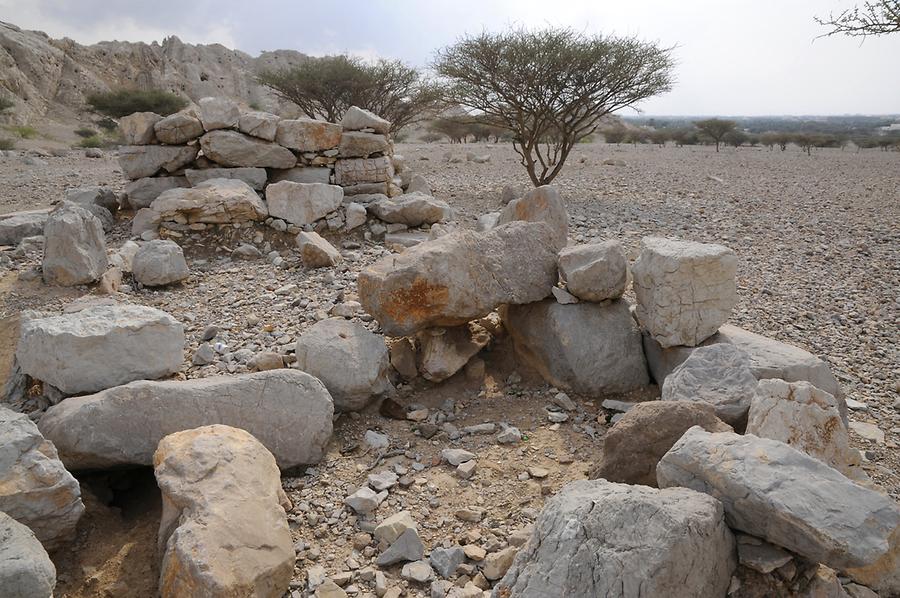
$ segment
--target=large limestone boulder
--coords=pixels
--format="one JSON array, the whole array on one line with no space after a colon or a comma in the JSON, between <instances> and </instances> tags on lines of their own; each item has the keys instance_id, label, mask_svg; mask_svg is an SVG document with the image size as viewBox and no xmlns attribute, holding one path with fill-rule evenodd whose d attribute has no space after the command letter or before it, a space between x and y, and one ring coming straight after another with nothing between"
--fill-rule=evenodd
<instances>
[{"instance_id":1,"label":"large limestone boulder","mask_svg":"<svg viewBox=\"0 0 900 598\"><path fill-rule=\"evenodd\" d=\"M852 479L862 479L866 477L860 466L860 456L857 450L850 448L849 434L841 419L837 399L807 382L787 382L775 379L768 379L759 381L750 406L746 433L783 442L831 466Z\"/></svg>"},{"instance_id":2,"label":"large limestone boulder","mask_svg":"<svg viewBox=\"0 0 900 598\"><path fill-rule=\"evenodd\" d=\"M182 249L178 244L170 240L153 240L141 245L133 257L132 270L135 280L145 286L163 286L186 279L190 274Z\"/></svg>"},{"instance_id":3,"label":"large limestone boulder","mask_svg":"<svg viewBox=\"0 0 900 598\"><path fill-rule=\"evenodd\" d=\"M44 226L49 216L49 209L17 212L0 216L0 245L18 245L21 240L27 237L38 236L43 234Z\"/></svg>"},{"instance_id":4,"label":"large limestone boulder","mask_svg":"<svg viewBox=\"0 0 900 598\"><path fill-rule=\"evenodd\" d=\"M315 152L337 148L341 141L342 130L340 125L306 118L278 121L275 139L279 145L302 152Z\"/></svg>"},{"instance_id":5,"label":"large limestone boulder","mask_svg":"<svg viewBox=\"0 0 900 598\"><path fill-rule=\"evenodd\" d=\"M305 267L312 268L330 267L336 265L342 261L342 257L340 253L332 244L315 232L300 232L296 238L296 243L298 247L302 261Z\"/></svg>"},{"instance_id":6,"label":"large limestone boulder","mask_svg":"<svg viewBox=\"0 0 900 598\"><path fill-rule=\"evenodd\" d=\"M343 191L339 186L317 183L298 183L290 181L283 181L269 185L266 189L266 200L270 215L300 226L310 224L336 210L341 204L343 200Z\"/></svg>"},{"instance_id":7,"label":"large limestone boulder","mask_svg":"<svg viewBox=\"0 0 900 598\"><path fill-rule=\"evenodd\" d=\"M559 254L559 265L560 277L566 284L567 291L582 300L595 302L622 297L629 279L628 262L620 243L616 241L604 242L563 248Z\"/></svg>"},{"instance_id":8,"label":"large limestone boulder","mask_svg":"<svg viewBox=\"0 0 900 598\"><path fill-rule=\"evenodd\" d=\"M89 209L98 206L107 210L111 216L116 214L119 208L118 194L109 187L97 185L90 186L71 188L66 189L65 200Z\"/></svg>"},{"instance_id":9,"label":"large limestone boulder","mask_svg":"<svg viewBox=\"0 0 900 598\"><path fill-rule=\"evenodd\" d=\"M546 185L532 190L523 197L509 202L503 209L498 220L498 225L504 224L515 221L544 222L550 226L553 232L553 245L558 251L566 246L568 230L568 217L565 205L560 197L556 186Z\"/></svg>"},{"instance_id":10,"label":"large limestone boulder","mask_svg":"<svg viewBox=\"0 0 900 598\"><path fill-rule=\"evenodd\" d=\"M259 191L265 187L267 180L267 171L263 168L240 167L236 168L219 168L197 169L189 169L185 170L185 176L190 185L194 187L202 183L211 179L237 179L246 183L253 189Z\"/></svg>"},{"instance_id":11,"label":"large limestone boulder","mask_svg":"<svg viewBox=\"0 0 900 598\"><path fill-rule=\"evenodd\" d=\"M743 428L751 401L756 391L757 381L750 368L750 359L746 353L734 345L723 343L697 348L675 371L666 378L662 386L661 399L667 401L696 401L708 403L715 408L717 416L727 423Z\"/></svg>"},{"instance_id":12,"label":"large limestone boulder","mask_svg":"<svg viewBox=\"0 0 900 598\"><path fill-rule=\"evenodd\" d=\"M171 174L181 169L194 160L197 156L199 148L195 145L181 146L165 146L155 145L147 146L135 145L133 146L123 146L118 149L119 164L127 178L133 180L145 177L150 177L161 171Z\"/></svg>"},{"instance_id":13,"label":"large limestone boulder","mask_svg":"<svg viewBox=\"0 0 900 598\"><path fill-rule=\"evenodd\" d=\"M166 176L162 177L145 177L129 182L125 187L128 203L132 209L136 210L149 207L152 203L159 195L168 190L178 188L189 187L190 185L186 178L181 176Z\"/></svg>"},{"instance_id":14,"label":"large limestone boulder","mask_svg":"<svg viewBox=\"0 0 900 598\"><path fill-rule=\"evenodd\" d=\"M137 112L121 118L118 123L119 130L122 135L125 144L130 145L148 145L156 142L155 129L155 124L164 117L152 112Z\"/></svg>"},{"instance_id":15,"label":"large limestone boulder","mask_svg":"<svg viewBox=\"0 0 900 598\"><path fill-rule=\"evenodd\" d=\"M58 448L62 461L71 469L100 469L127 466L148 466L159 441L168 434L205 425L221 424L239 427L251 433L273 453L282 469L319 462L332 432L333 401L320 381L302 372L288 369L278 369L236 376L223 376L183 381L140 381L117 387L92 395L69 398L48 410L39 423L39 428Z\"/></svg>"},{"instance_id":16,"label":"large limestone boulder","mask_svg":"<svg viewBox=\"0 0 900 598\"><path fill-rule=\"evenodd\" d=\"M163 192L151 203L151 209L159 214L160 220L173 220L182 216L190 223L211 223L216 224L266 219L268 212L265 204L248 184L238 179L212 179L201 183L192 188L178 188Z\"/></svg>"},{"instance_id":17,"label":"large limestone boulder","mask_svg":"<svg viewBox=\"0 0 900 598\"><path fill-rule=\"evenodd\" d=\"M135 380L159 378L180 371L183 359L184 334L182 325L169 314L151 307L123 304L93 306L71 314L30 319L23 323L21 334L16 350L16 358L23 372L31 377L50 384L66 394L91 393Z\"/></svg>"},{"instance_id":18,"label":"large limestone boulder","mask_svg":"<svg viewBox=\"0 0 900 598\"><path fill-rule=\"evenodd\" d=\"M60 462L54 445L43 437L36 426L27 416L0 406L0 510L31 529L46 549L51 551L59 549L75 538L76 526L84 511L79 484Z\"/></svg>"},{"instance_id":19,"label":"large limestone boulder","mask_svg":"<svg viewBox=\"0 0 900 598\"><path fill-rule=\"evenodd\" d=\"M679 345L695 346L714 334L727 319L737 301L735 277L738 260L732 250L724 246L646 236L642 241L642 252L632 269L634 280L634 291L637 299L636 314L642 327L664 347Z\"/></svg>"},{"instance_id":20,"label":"large limestone boulder","mask_svg":"<svg viewBox=\"0 0 900 598\"><path fill-rule=\"evenodd\" d=\"M806 381L839 399L839 404L843 420L847 421L846 408L841 388L826 362L801 348L730 325L723 325L717 333L705 341L701 346L723 343L733 344L750 356L750 367L757 380L776 378L791 382ZM667 376L686 360L696 349L692 347L676 347L664 348L645 333L644 346L650 368L655 380L661 385Z\"/></svg>"},{"instance_id":21,"label":"large limestone boulder","mask_svg":"<svg viewBox=\"0 0 900 598\"><path fill-rule=\"evenodd\" d=\"M389 152L391 147L390 143L386 136L380 134L360 132L345 132L341 135L338 155L342 158L366 158L370 156Z\"/></svg>"},{"instance_id":22,"label":"large limestone boulder","mask_svg":"<svg viewBox=\"0 0 900 598\"><path fill-rule=\"evenodd\" d=\"M628 302L621 300L601 304L597 303L559 304L554 298L525 305L510 305L503 312L504 324L514 342L516 353L520 358L534 368L550 383L558 387L593 396L608 393L626 392L646 386L649 381L641 344L640 332L630 313Z\"/></svg>"},{"instance_id":23,"label":"large limestone boulder","mask_svg":"<svg viewBox=\"0 0 900 598\"><path fill-rule=\"evenodd\" d=\"M452 210L448 204L427 194L419 192L414 192L402 195L394 199L385 197L376 201L371 202L367 206L368 211L383 221L390 223L398 223L413 227L417 227L423 224L432 224L452 219Z\"/></svg>"},{"instance_id":24,"label":"large limestone boulder","mask_svg":"<svg viewBox=\"0 0 900 598\"><path fill-rule=\"evenodd\" d=\"M189 111L181 111L168 116L156 122L153 128L157 138L161 143L173 145L178 145L186 143L194 139L198 138L204 134L204 128L201 120Z\"/></svg>"},{"instance_id":25,"label":"large limestone boulder","mask_svg":"<svg viewBox=\"0 0 900 598\"><path fill-rule=\"evenodd\" d=\"M105 271L108 264L105 235L101 221L83 207L68 202L64 202L51 212L44 227L44 251L42 264L43 278L49 284L68 286L91 283L99 279Z\"/></svg>"},{"instance_id":26,"label":"large limestone boulder","mask_svg":"<svg viewBox=\"0 0 900 598\"><path fill-rule=\"evenodd\" d=\"M518 554L512 566L497 586L499 595L521 598L623 598L646 597L689 598L726 596L736 563L735 540L724 521L722 504L709 496L683 488L661 490L613 483L602 480L569 482L557 495L548 500L536 523L532 537Z\"/></svg>"},{"instance_id":27,"label":"large limestone boulder","mask_svg":"<svg viewBox=\"0 0 900 598\"><path fill-rule=\"evenodd\" d=\"M56 582L56 570L45 549L28 527L18 522L7 514L0 511L0 589L4 598L52 598Z\"/></svg>"},{"instance_id":28,"label":"large limestone boulder","mask_svg":"<svg viewBox=\"0 0 900 598\"><path fill-rule=\"evenodd\" d=\"M207 133L200 140L200 145L205 156L218 164L228 167L246 167L277 168L281 169L292 168L296 163L296 158L290 150L275 143L269 142L234 131L228 130L218 130Z\"/></svg>"},{"instance_id":29,"label":"large limestone boulder","mask_svg":"<svg viewBox=\"0 0 900 598\"><path fill-rule=\"evenodd\" d=\"M520 304L538 301L549 295L557 280L556 252L553 246L553 230L544 223L516 222L481 233L458 230L437 239L422 243L397 255L387 257L361 272L358 279L360 301L368 313L374 315L388 335L401 336L435 326L456 326L486 315L500 304Z\"/></svg>"},{"instance_id":30,"label":"large limestone boulder","mask_svg":"<svg viewBox=\"0 0 900 598\"><path fill-rule=\"evenodd\" d=\"M162 439L153 457L155 475L162 493L163 507L158 540L158 551L161 556L159 591L163 598L210 596L252 596L262 598L280 598L287 592L295 564L295 554L284 507L288 503L281 486L280 473L272 455L258 440L244 430L221 425L213 425L171 434Z\"/></svg>"},{"instance_id":31,"label":"large limestone boulder","mask_svg":"<svg viewBox=\"0 0 900 598\"><path fill-rule=\"evenodd\" d=\"M733 431L731 427L720 420L711 405L699 402L650 401L636 404L628 410L605 435L602 454L590 477L617 482L657 487L656 468L659 461L685 432L693 426L699 426L710 432Z\"/></svg>"},{"instance_id":32,"label":"large limestone boulder","mask_svg":"<svg viewBox=\"0 0 900 598\"><path fill-rule=\"evenodd\" d=\"M446 328L440 327L424 330L417 334L419 349L417 356L417 368L424 378L433 382L440 382L452 376L459 371L480 351L491 341L491 335L485 328L476 322L471 322L465 325Z\"/></svg>"},{"instance_id":33,"label":"large limestone boulder","mask_svg":"<svg viewBox=\"0 0 900 598\"><path fill-rule=\"evenodd\" d=\"M335 183L343 187L371 183L389 183L394 177L393 163L388 155L375 158L339 159L335 165ZM385 191L364 191L364 193L373 193Z\"/></svg>"},{"instance_id":34,"label":"large limestone boulder","mask_svg":"<svg viewBox=\"0 0 900 598\"><path fill-rule=\"evenodd\" d=\"M320 321L303 332L296 342L296 367L322 381L334 400L335 409L339 411L350 411L363 409L373 397L383 394L392 388L388 376L390 366L388 350L382 337L369 331L361 324L345 320L332 318Z\"/></svg>"},{"instance_id":35,"label":"large limestone boulder","mask_svg":"<svg viewBox=\"0 0 900 598\"><path fill-rule=\"evenodd\" d=\"M365 129L372 129L374 132L386 135L390 131L392 123L382 118L367 110L352 105L344 114L341 121L341 126L344 131L357 131Z\"/></svg>"},{"instance_id":36,"label":"large limestone boulder","mask_svg":"<svg viewBox=\"0 0 900 598\"><path fill-rule=\"evenodd\" d=\"M240 116L240 109L236 102L226 97L205 97L198 100L199 112L199 117L204 129L208 131L219 129L226 129L236 127Z\"/></svg>"},{"instance_id":37,"label":"large limestone boulder","mask_svg":"<svg viewBox=\"0 0 900 598\"><path fill-rule=\"evenodd\" d=\"M824 463L779 441L725 432L712 434L695 426L687 431L657 465L657 476L660 487L682 486L712 495L723 503L729 526L783 547L812 561L843 571L861 583L888 594L900 592L900 508L887 496L860 486Z\"/></svg>"},{"instance_id":38,"label":"large limestone boulder","mask_svg":"<svg viewBox=\"0 0 900 598\"><path fill-rule=\"evenodd\" d=\"M238 123L238 129L243 133L269 141L274 141L276 136L278 122L281 121L279 117L270 113L259 111L241 113Z\"/></svg>"}]
</instances>

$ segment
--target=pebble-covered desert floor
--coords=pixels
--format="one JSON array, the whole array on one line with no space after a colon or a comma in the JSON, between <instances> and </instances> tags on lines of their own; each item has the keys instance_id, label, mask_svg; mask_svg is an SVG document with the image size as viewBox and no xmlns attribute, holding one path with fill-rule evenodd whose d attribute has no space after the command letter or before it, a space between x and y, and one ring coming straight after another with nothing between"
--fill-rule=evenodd
<instances>
[{"instance_id":1,"label":"pebble-covered desert floor","mask_svg":"<svg viewBox=\"0 0 900 598\"><path fill-rule=\"evenodd\" d=\"M852 402L851 421L875 424L885 437L851 435L873 480L900 501L900 293L900 152L822 149L809 156L792 147L785 152L756 148L665 147L588 144L576 146L557 184L568 207L572 242L619 238L634 260L643 235L659 235L726 244L739 254L739 303L730 322L806 349L828 361ZM453 441L440 429L428 440L413 422L385 418L375 409L339 418L327 458L316 468L283 477L294 508L289 515L299 551L295 587L299 596L309 568L318 566L331 576L354 571L343 589L361 596L374 590L364 570L374 552L342 501L371 474L391 467L404 479L377 511L380 518L406 508L411 511L426 547L472 542L489 550L515 538L532 522L547 496L572 479L583 478L600 450L610 414L600 407L601 397L573 397L577 406L566 423L550 424L545 408L556 393L531 372L517 367L507 340L500 338L484 355L484 380L461 374L436 387L421 381L399 387L400 404L420 403L460 429L475 424L507 422L519 428L526 437L518 445L499 445L494 434L472 434ZM226 351L290 350L298 335L337 304L354 300L356 272L388 251L355 235L347 239L344 267L308 273L289 259L279 268L268 260L242 261L227 257L239 241L256 243L264 254L275 249L290 259L290 240L262 227L181 239L193 274L187 282L163 291L133 290L126 299L165 309L184 322L189 342L183 375L193 377L247 369L237 358L201 367L190 365L204 329L215 324ZM159 505L144 474L129 478L84 480L87 492L114 497L111 507L93 499L75 549L55 556L60 575L57 596L125 596L154 595L157 571L153 555ZM486 145L398 144L397 150L458 212L458 224L472 227L477 216L498 209L503 185L529 183L511 147ZM0 158L0 213L48 205L63 197L66 187L105 184L120 190L124 185L113 155L91 160L74 151L67 156L40 158L45 164L24 165L18 157ZM39 257L0 277L0 317L25 308L56 310L88 290L47 290L34 275ZM440 464L440 450L450 445L477 454L477 472L471 480L458 480L449 466ZM392 447L382 459L361 440L368 428L388 434ZM447 163L446 155L491 154L490 163ZM108 239L114 248L128 238L129 223L122 221ZM425 590L406 586L393 567L388 570L389 585L407 588L412 597ZM624 160L625 166L603 165L609 159ZM369 317L359 312L356 317L375 328Z\"/></svg>"}]
</instances>

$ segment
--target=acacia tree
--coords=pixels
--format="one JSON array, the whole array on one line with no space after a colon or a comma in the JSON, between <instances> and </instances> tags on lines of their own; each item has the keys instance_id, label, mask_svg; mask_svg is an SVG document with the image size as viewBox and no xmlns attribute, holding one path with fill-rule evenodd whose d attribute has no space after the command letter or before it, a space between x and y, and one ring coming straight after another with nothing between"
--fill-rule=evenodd
<instances>
[{"instance_id":1,"label":"acacia tree","mask_svg":"<svg viewBox=\"0 0 900 598\"><path fill-rule=\"evenodd\" d=\"M694 125L700 132L708 136L715 142L716 150L718 153L720 144L729 133L735 130L737 124L735 121L712 118L694 122Z\"/></svg>"},{"instance_id":2,"label":"acacia tree","mask_svg":"<svg viewBox=\"0 0 900 598\"><path fill-rule=\"evenodd\" d=\"M441 87L422 77L418 70L399 61L380 60L370 64L358 58L342 55L310 58L299 64L288 68L264 70L257 74L257 80L282 98L295 104L310 118L322 118L331 122L338 122L349 107L354 105L370 111L392 122L392 131L397 131L442 106L443 93Z\"/></svg>"},{"instance_id":3,"label":"acacia tree","mask_svg":"<svg viewBox=\"0 0 900 598\"><path fill-rule=\"evenodd\" d=\"M569 29L552 28L534 31L519 29L464 37L455 44L437 52L433 69L449 82L448 98L473 113L489 117L495 125L511 132L513 146L535 187L548 184L559 174L573 146L580 140L592 134L606 115L671 89L674 62L668 49L634 39L584 35Z\"/></svg>"},{"instance_id":4,"label":"acacia tree","mask_svg":"<svg viewBox=\"0 0 900 598\"><path fill-rule=\"evenodd\" d=\"M865 3L843 11L837 14L833 13L824 18L815 17L815 20L821 25L828 27L832 30L822 36L829 36L837 34L860 37L872 35L881 35L893 33L900 33L900 0L878 0Z\"/></svg>"}]
</instances>

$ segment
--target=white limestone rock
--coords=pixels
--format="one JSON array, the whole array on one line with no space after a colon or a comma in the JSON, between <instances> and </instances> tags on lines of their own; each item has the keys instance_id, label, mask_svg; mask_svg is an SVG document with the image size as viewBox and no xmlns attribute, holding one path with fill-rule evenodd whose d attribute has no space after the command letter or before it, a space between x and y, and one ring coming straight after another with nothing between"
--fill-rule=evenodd
<instances>
[{"instance_id":1,"label":"white limestone rock","mask_svg":"<svg viewBox=\"0 0 900 598\"><path fill-rule=\"evenodd\" d=\"M556 187L551 185L545 185L532 190L519 199L512 200L501 211L497 224L500 225L515 221L544 222L550 226L553 232L553 244L558 251L567 245L568 225L568 217L565 205Z\"/></svg>"},{"instance_id":2,"label":"white limestone rock","mask_svg":"<svg viewBox=\"0 0 900 598\"><path fill-rule=\"evenodd\" d=\"M198 100L199 113L199 117L205 131L212 131L218 129L226 129L236 127L240 116L240 109L236 102L226 97L205 97Z\"/></svg>"},{"instance_id":3,"label":"white limestone rock","mask_svg":"<svg viewBox=\"0 0 900 598\"><path fill-rule=\"evenodd\" d=\"M132 271L137 282L151 287L168 285L186 279L190 274L182 249L178 244L170 240L154 240L142 244L135 254L132 263Z\"/></svg>"},{"instance_id":4,"label":"white limestone rock","mask_svg":"<svg viewBox=\"0 0 900 598\"><path fill-rule=\"evenodd\" d=\"M620 243L616 241L604 242L563 248L559 254L560 277L566 284L567 291L582 300L597 302L622 297L629 280L628 262Z\"/></svg>"},{"instance_id":5,"label":"white limestone rock","mask_svg":"<svg viewBox=\"0 0 900 598\"><path fill-rule=\"evenodd\" d=\"M163 192L151 203L151 209L159 215L160 220L167 221L183 218L189 223L201 223L216 224L264 220L269 214L265 204L248 184L238 179L212 179L198 184L194 187L173 189Z\"/></svg>"},{"instance_id":6,"label":"white limestone rock","mask_svg":"<svg viewBox=\"0 0 900 598\"><path fill-rule=\"evenodd\" d=\"M0 512L0 589L4 598L52 598L56 582L56 570L46 551L30 529L5 513Z\"/></svg>"},{"instance_id":7,"label":"white limestone rock","mask_svg":"<svg viewBox=\"0 0 900 598\"><path fill-rule=\"evenodd\" d=\"M335 211L341 204L343 200L343 191L339 186L316 183L297 183L290 181L282 181L278 183L268 185L266 189L266 200L270 215L300 226L312 223L324 217L329 213Z\"/></svg>"},{"instance_id":8,"label":"white limestone rock","mask_svg":"<svg viewBox=\"0 0 900 598\"><path fill-rule=\"evenodd\" d=\"M101 221L85 208L68 202L63 202L51 212L44 227L44 251L42 263L43 279L49 284L68 286L91 283L99 279L105 271L108 264L105 235Z\"/></svg>"}]
</instances>

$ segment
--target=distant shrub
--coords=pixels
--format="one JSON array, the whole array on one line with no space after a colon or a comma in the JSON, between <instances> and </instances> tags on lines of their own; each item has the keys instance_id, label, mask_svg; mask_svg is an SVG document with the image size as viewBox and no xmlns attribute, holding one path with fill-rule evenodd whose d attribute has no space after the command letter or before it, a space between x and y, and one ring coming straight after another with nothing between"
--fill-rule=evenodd
<instances>
[{"instance_id":1,"label":"distant shrub","mask_svg":"<svg viewBox=\"0 0 900 598\"><path fill-rule=\"evenodd\" d=\"M430 131L425 133L420 137L423 142L428 143L433 143L438 142L445 138L445 135L438 133L434 131Z\"/></svg>"},{"instance_id":2,"label":"distant shrub","mask_svg":"<svg viewBox=\"0 0 900 598\"><path fill-rule=\"evenodd\" d=\"M103 147L104 143L103 139L96 135L82 139L78 144L80 148L99 148Z\"/></svg>"},{"instance_id":3,"label":"distant shrub","mask_svg":"<svg viewBox=\"0 0 900 598\"><path fill-rule=\"evenodd\" d=\"M94 93L87 96L87 103L98 113L114 118L120 118L136 112L153 112L165 116L175 113L188 105L188 101L173 93L162 90L135 90L123 89L117 91Z\"/></svg>"},{"instance_id":4,"label":"distant shrub","mask_svg":"<svg viewBox=\"0 0 900 598\"><path fill-rule=\"evenodd\" d=\"M16 140L9 138L0 138L0 150L10 150L14 149L16 145Z\"/></svg>"},{"instance_id":5,"label":"distant shrub","mask_svg":"<svg viewBox=\"0 0 900 598\"><path fill-rule=\"evenodd\" d=\"M118 130L118 125L116 121L112 118L104 117L106 118L99 119L96 123L97 126L104 130L108 132L113 132Z\"/></svg>"},{"instance_id":6,"label":"distant shrub","mask_svg":"<svg viewBox=\"0 0 900 598\"><path fill-rule=\"evenodd\" d=\"M80 137L87 138L94 137L98 135L97 131L89 128L79 128L73 132Z\"/></svg>"},{"instance_id":7,"label":"distant shrub","mask_svg":"<svg viewBox=\"0 0 900 598\"><path fill-rule=\"evenodd\" d=\"M13 101L6 98L0 97L0 113L14 106L15 105Z\"/></svg>"},{"instance_id":8,"label":"distant shrub","mask_svg":"<svg viewBox=\"0 0 900 598\"><path fill-rule=\"evenodd\" d=\"M38 131L34 128L30 126L16 126L11 128L11 131L17 135L21 138L26 139L32 139L38 135Z\"/></svg>"},{"instance_id":9,"label":"distant shrub","mask_svg":"<svg viewBox=\"0 0 900 598\"><path fill-rule=\"evenodd\" d=\"M249 108L254 111L261 111L262 107L256 102L250 102L248 105Z\"/></svg>"}]
</instances>

